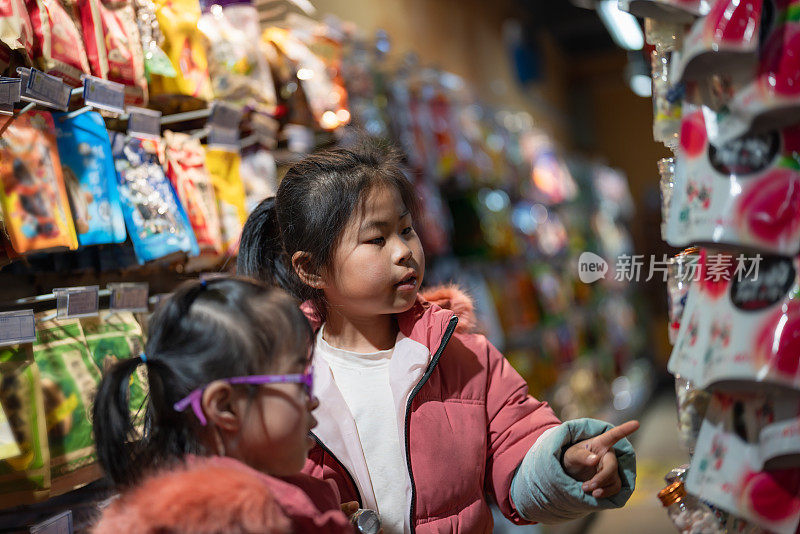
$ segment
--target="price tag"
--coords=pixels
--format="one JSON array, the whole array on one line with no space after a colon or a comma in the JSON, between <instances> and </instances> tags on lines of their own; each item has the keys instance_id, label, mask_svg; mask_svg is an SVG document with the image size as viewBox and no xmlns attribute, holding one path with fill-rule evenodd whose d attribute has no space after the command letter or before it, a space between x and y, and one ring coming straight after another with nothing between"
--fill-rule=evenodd
<instances>
[{"instance_id":1,"label":"price tag","mask_svg":"<svg viewBox=\"0 0 800 534\"><path fill-rule=\"evenodd\" d=\"M84 87L83 96L85 104L100 109L117 113L124 113L124 85L115 82L104 80L91 76L83 75Z\"/></svg>"},{"instance_id":2,"label":"price tag","mask_svg":"<svg viewBox=\"0 0 800 534\"><path fill-rule=\"evenodd\" d=\"M227 128L210 125L208 132L207 143L210 147L234 151L239 151L241 147L240 144L240 133L238 129Z\"/></svg>"},{"instance_id":3,"label":"price tag","mask_svg":"<svg viewBox=\"0 0 800 534\"><path fill-rule=\"evenodd\" d=\"M144 108L134 107L128 107L127 110L129 114L128 125L128 134L140 137L158 139L161 134L161 112Z\"/></svg>"},{"instance_id":4,"label":"price tag","mask_svg":"<svg viewBox=\"0 0 800 534\"><path fill-rule=\"evenodd\" d=\"M0 104L0 115L13 116L14 112L14 108L13 104Z\"/></svg>"},{"instance_id":5,"label":"price tag","mask_svg":"<svg viewBox=\"0 0 800 534\"><path fill-rule=\"evenodd\" d=\"M68 111L71 92L72 88L57 77L46 74L36 69L31 68L29 75L23 94L44 103L50 107L64 111Z\"/></svg>"},{"instance_id":6,"label":"price tag","mask_svg":"<svg viewBox=\"0 0 800 534\"><path fill-rule=\"evenodd\" d=\"M220 101L214 101L212 105L211 115L208 121L209 125L217 127L238 130L243 114L243 109L239 107Z\"/></svg>"},{"instance_id":7,"label":"price tag","mask_svg":"<svg viewBox=\"0 0 800 534\"><path fill-rule=\"evenodd\" d=\"M33 310L23 310L4 312L0 313L0 346L7 345L12 345L20 343L31 343L36 341L36 336L35 319Z\"/></svg>"},{"instance_id":8,"label":"price tag","mask_svg":"<svg viewBox=\"0 0 800 534\"><path fill-rule=\"evenodd\" d=\"M151 307L155 310L161 303L172 295L171 293L163 293L154 295L149 298L149 303Z\"/></svg>"},{"instance_id":9,"label":"price tag","mask_svg":"<svg viewBox=\"0 0 800 534\"><path fill-rule=\"evenodd\" d=\"M59 288L52 290L56 297L57 309L57 318L74 318L92 316L97 315L99 310L99 286L91 286L67 288Z\"/></svg>"},{"instance_id":10,"label":"price tag","mask_svg":"<svg viewBox=\"0 0 800 534\"><path fill-rule=\"evenodd\" d=\"M4 105L13 104L21 100L21 78L10 78L0 77L0 104Z\"/></svg>"},{"instance_id":11,"label":"price tag","mask_svg":"<svg viewBox=\"0 0 800 534\"><path fill-rule=\"evenodd\" d=\"M30 534L74 534L72 510L68 510L33 526L29 530Z\"/></svg>"},{"instance_id":12,"label":"price tag","mask_svg":"<svg viewBox=\"0 0 800 534\"><path fill-rule=\"evenodd\" d=\"M148 303L149 287L147 283L116 283L114 284L108 284L108 288L111 292L110 303L110 309L114 311L148 312Z\"/></svg>"}]
</instances>

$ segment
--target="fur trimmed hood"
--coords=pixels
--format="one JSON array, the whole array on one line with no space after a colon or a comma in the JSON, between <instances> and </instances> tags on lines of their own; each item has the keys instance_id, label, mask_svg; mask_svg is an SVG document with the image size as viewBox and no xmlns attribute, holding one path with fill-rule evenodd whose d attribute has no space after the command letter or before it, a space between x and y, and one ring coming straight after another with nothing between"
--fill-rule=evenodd
<instances>
[{"instance_id":1,"label":"fur trimmed hood","mask_svg":"<svg viewBox=\"0 0 800 534\"><path fill-rule=\"evenodd\" d=\"M465 291L455 284L447 284L426 289L420 292L420 296L426 301L453 312L457 316L459 321L456 330L463 333L473 333L478 329L477 319L475 313L473 300Z\"/></svg>"},{"instance_id":2,"label":"fur trimmed hood","mask_svg":"<svg viewBox=\"0 0 800 534\"><path fill-rule=\"evenodd\" d=\"M274 478L257 471L234 459L221 457L191 457L186 465L161 472L148 478L113 501L92 531L93 534L159 534L167 532L174 534L282 534L312 532L353 533L352 528L340 508L338 491L329 483L302 475L281 479Z\"/></svg>"}]
</instances>

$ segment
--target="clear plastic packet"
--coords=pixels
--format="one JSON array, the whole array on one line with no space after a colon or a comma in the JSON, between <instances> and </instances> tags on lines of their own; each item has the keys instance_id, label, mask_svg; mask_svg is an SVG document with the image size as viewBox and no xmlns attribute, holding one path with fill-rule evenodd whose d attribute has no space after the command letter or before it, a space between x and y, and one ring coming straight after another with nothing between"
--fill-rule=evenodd
<instances>
[{"instance_id":1,"label":"clear plastic packet","mask_svg":"<svg viewBox=\"0 0 800 534\"><path fill-rule=\"evenodd\" d=\"M711 399L711 393L694 385L691 381L679 376L675 376L675 387L677 399L679 441L682 446L690 455L694 452L701 425Z\"/></svg>"},{"instance_id":2,"label":"clear plastic packet","mask_svg":"<svg viewBox=\"0 0 800 534\"><path fill-rule=\"evenodd\" d=\"M676 155L675 182L667 228L667 240L670 245L681 247L697 243L717 243L753 248L774 254L795 255L800 251L800 125L737 139L718 148L709 143L708 129L713 128L716 114L707 108L688 108L685 103L680 146Z\"/></svg>"},{"instance_id":3,"label":"clear plastic packet","mask_svg":"<svg viewBox=\"0 0 800 534\"><path fill-rule=\"evenodd\" d=\"M246 201L246 209L248 213L252 212L262 200L275 195L277 188L277 169L275 159L270 150L260 149L254 152L243 155L240 168L241 177L245 187Z\"/></svg>"},{"instance_id":4,"label":"clear plastic packet","mask_svg":"<svg viewBox=\"0 0 800 534\"><path fill-rule=\"evenodd\" d=\"M34 60L42 71L61 78L70 85L77 87L82 85L81 75L91 73L87 57L78 17L73 5L65 0L25 0L34 32Z\"/></svg>"},{"instance_id":5,"label":"clear plastic packet","mask_svg":"<svg viewBox=\"0 0 800 534\"><path fill-rule=\"evenodd\" d=\"M145 263L180 251L194 257L199 254L199 248L184 208L164 173L159 158L161 140L143 139L114 132L111 137L123 214L139 263Z\"/></svg>"},{"instance_id":6,"label":"clear plastic packet","mask_svg":"<svg viewBox=\"0 0 800 534\"><path fill-rule=\"evenodd\" d=\"M201 251L213 254L222 254L223 248L221 226L216 197L209 172L206 166L206 155L200 141L185 134L166 131L164 135L165 148L164 152L166 173L181 202L185 207Z\"/></svg>"},{"instance_id":7,"label":"clear plastic packet","mask_svg":"<svg viewBox=\"0 0 800 534\"><path fill-rule=\"evenodd\" d=\"M675 344L682 320L690 286L695 276L699 257L697 249L692 248L678 254L669 260L667 267L667 286L669 329L669 339L671 343Z\"/></svg>"},{"instance_id":8,"label":"clear plastic packet","mask_svg":"<svg viewBox=\"0 0 800 534\"><path fill-rule=\"evenodd\" d=\"M145 74L143 51L132 0L77 0L76 5L81 17L81 22L86 41L87 54L93 75L108 80L125 85L125 104L140 106L147 104L148 90Z\"/></svg>"},{"instance_id":9,"label":"clear plastic packet","mask_svg":"<svg viewBox=\"0 0 800 534\"><path fill-rule=\"evenodd\" d=\"M57 140L64 178L71 202L71 207L79 242L81 246L124 242L127 235L118 193L116 173L107 129L100 113L91 111L67 119L64 113L54 114L54 121L57 133Z\"/></svg>"},{"instance_id":10,"label":"clear plastic packet","mask_svg":"<svg viewBox=\"0 0 800 534\"><path fill-rule=\"evenodd\" d=\"M152 0L135 0L134 2L144 58L145 74L148 80L154 74L174 78L177 73L169 58L162 48L164 37L161 31L156 14L156 7Z\"/></svg>"},{"instance_id":11,"label":"clear plastic packet","mask_svg":"<svg viewBox=\"0 0 800 534\"><path fill-rule=\"evenodd\" d=\"M10 237L14 250L20 254L33 251L63 248L77 249L78 245L56 143L53 119L49 112L29 112L15 119L0 139L0 204L3 210L5 227Z\"/></svg>"}]
</instances>

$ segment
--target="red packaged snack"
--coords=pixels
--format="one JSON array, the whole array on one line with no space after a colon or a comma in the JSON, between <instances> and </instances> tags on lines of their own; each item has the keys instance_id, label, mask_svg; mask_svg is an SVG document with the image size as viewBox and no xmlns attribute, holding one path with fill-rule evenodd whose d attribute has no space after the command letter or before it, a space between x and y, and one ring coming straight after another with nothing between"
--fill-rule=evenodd
<instances>
[{"instance_id":1,"label":"red packaged snack","mask_svg":"<svg viewBox=\"0 0 800 534\"><path fill-rule=\"evenodd\" d=\"M30 64L33 53L33 31L32 24L23 0L0 0L0 72L4 71L13 64L12 55L19 56L19 63Z\"/></svg>"},{"instance_id":2,"label":"red packaged snack","mask_svg":"<svg viewBox=\"0 0 800 534\"><path fill-rule=\"evenodd\" d=\"M84 34L86 38L86 48L92 75L125 85L125 103L135 105L144 105L147 100L147 84L145 76L144 57L133 4L130 0L113 1L89 0L77 0L77 5Z\"/></svg>"},{"instance_id":3,"label":"red packaged snack","mask_svg":"<svg viewBox=\"0 0 800 534\"><path fill-rule=\"evenodd\" d=\"M76 22L77 18L71 6L58 0L26 0L34 35L34 60L42 71L61 78L70 85L77 87L82 85L81 75L90 73L83 37Z\"/></svg>"}]
</instances>

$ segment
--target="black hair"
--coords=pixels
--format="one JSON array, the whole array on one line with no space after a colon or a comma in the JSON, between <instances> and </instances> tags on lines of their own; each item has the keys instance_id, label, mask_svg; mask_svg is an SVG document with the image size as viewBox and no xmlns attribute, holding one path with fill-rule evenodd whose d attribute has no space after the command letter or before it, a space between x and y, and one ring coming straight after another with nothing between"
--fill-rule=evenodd
<instances>
[{"instance_id":1,"label":"black hair","mask_svg":"<svg viewBox=\"0 0 800 534\"><path fill-rule=\"evenodd\" d=\"M338 148L310 155L291 167L279 185L276 196L263 200L250 215L244 226L239 247L237 270L239 274L255 278L283 288L302 301L310 300L314 303L318 313L325 318L324 299L322 292L303 283L294 271L291 261L292 255L299 251L309 253L309 269L316 271L329 265L349 220L362 206L368 192L377 185L396 188L413 219L418 220L419 210L419 199L413 185L405 174L400 153L387 145L363 141L355 148Z\"/></svg>"},{"instance_id":2,"label":"black hair","mask_svg":"<svg viewBox=\"0 0 800 534\"><path fill-rule=\"evenodd\" d=\"M123 486L135 483L145 472L179 461L188 454L205 454L199 435L199 424L191 409L181 412L173 410L174 404L195 389L218 379L264 373L275 366L281 357L311 354L312 334L309 323L292 298L279 289L269 288L258 282L234 277L221 277L202 282L194 281L183 284L158 308L149 321L149 335L145 350L149 394L145 411L143 434L139 435L129 407L129 385L132 375L143 360L137 357L118 362L104 375L97 392L93 408L93 422L98 458L107 475L117 484Z\"/></svg>"}]
</instances>

